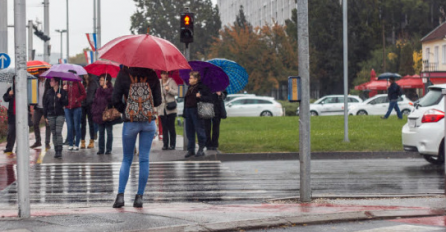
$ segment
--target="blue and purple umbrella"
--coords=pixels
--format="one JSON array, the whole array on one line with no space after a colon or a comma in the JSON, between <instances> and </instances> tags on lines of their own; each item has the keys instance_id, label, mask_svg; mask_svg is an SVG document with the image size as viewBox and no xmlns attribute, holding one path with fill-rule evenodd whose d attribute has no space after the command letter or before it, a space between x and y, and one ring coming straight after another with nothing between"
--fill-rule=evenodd
<instances>
[{"instance_id":1,"label":"blue and purple umbrella","mask_svg":"<svg viewBox=\"0 0 446 232\"><path fill-rule=\"evenodd\" d=\"M209 60L207 62L211 63L219 67L228 75L230 84L227 88L228 95L229 94L233 94L238 92L244 89L244 88L248 82L248 78L249 76L245 69L242 66L235 62L230 60L220 58L217 58Z\"/></svg>"},{"instance_id":2,"label":"blue and purple umbrella","mask_svg":"<svg viewBox=\"0 0 446 232\"><path fill-rule=\"evenodd\" d=\"M200 74L202 83L208 87L209 87L212 92L222 91L226 89L229 84L229 78L227 74L219 67L208 62L200 61L190 61L189 64L192 68L192 70L186 70L184 69L180 70L180 76L185 83L189 85L189 73L192 71L198 71Z\"/></svg>"},{"instance_id":3,"label":"blue and purple umbrella","mask_svg":"<svg viewBox=\"0 0 446 232\"><path fill-rule=\"evenodd\" d=\"M39 75L46 78L50 78L57 77L63 80L72 81L82 81L82 77L78 77L81 75L85 75L88 73L87 72L82 66L74 64L56 64L58 65L53 65L50 69Z\"/></svg>"}]
</instances>

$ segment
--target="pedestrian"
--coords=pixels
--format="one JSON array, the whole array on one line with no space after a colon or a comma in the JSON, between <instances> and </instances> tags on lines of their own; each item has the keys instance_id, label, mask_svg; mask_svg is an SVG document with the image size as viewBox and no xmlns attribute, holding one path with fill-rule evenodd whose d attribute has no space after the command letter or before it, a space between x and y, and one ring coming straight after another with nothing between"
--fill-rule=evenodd
<instances>
[{"instance_id":1,"label":"pedestrian","mask_svg":"<svg viewBox=\"0 0 446 232\"><path fill-rule=\"evenodd\" d=\"M381 119L387 119L391 113L394 108L396 112L399 119L402 119L402 114L399 108L398 104L398 100L402 94L403 94L400 86L395 83L395 77L390 77L389 79L390 85L388 88L388 93L389 105L387 113L386 112L385 116L382 116Z\"/></svg>"},{"instance_id":2,"label":"pedestrian","mask_svg":"<svg viewBox=\"0 0 446 232\"><path fill-rule=\"evenodd\" d=\"M175 96L178 95L178 87L174 80L168 76L168 71L162 71L161 74L161 81L160 79L162 101L161 105L157 108L158 114L161 120L163 135L163 145L162 150L174 150L176 145L175 119L177 115L177 112Z\"/></svg>"},{"instance_id":3,"label":"pedestrian","mask_svg":"<svg viewBox=\"0 0 446 232\"><path fill-rule=\"evenodd\" d=\"M40 122L42 118L44 116L43 103L43 99L47 91L51 88L50 83L50 81L46 78L38 76L45 71L48 69L39 69L37 72L36 76L38 77L38 86L37 84L38 92L38 100L37 105L34 106L33 121L33 126L35 137L35 143L29 148L36 148L41 146ZM46 150L50 149L50 144L51 130L49 126L45 120L45 148Z\"/></svg>"},{"instance_id":4,"label":"pedestrian","mask_svg":"<svg viewBox=\"0 0 446 232\"><path fill-rule=\"evenodd\" d=\"M53 137L53 141L55 153L55 158L62 158L63 142L62 134L62 130L65 119L65 114L64 107L68 105L68 95L67 91L63 90L60 84L60 79L56 77L49 80L51 87L45 94L43 103L44 109L44 114L45 120L50 126Z\"/></svg>"},{"instance_id":5,"label":"pedestrian","mask_svg":"<svg viewBox=\"0 0 446 232\"><path fill-rule=\"evenodd\" d=\"M8 117L8 123L7 142L6 147L4 151L6 153L12 152L15 142L16 138L15 117L15 93L14 95L15 87L15 75L13 78L13 83L11 87L9 87L3 96L3 100L8 103L8 109L7 113Z\"/></svg>"},{"instance_id":6,"label":"pedestrian","mask_svg":"<svg viewBox=\"0 0 446 232\"><path fill-rule=\"evenodd\" d=\"M96 92L91 111L93 118L93 122L98 125L99 131L99 149L97 153L98 155L103 154L109 155L112 151L113 135L113 124L110 122L105 122L102 120L103 112L108 108L113 107L112 100L113 86L111 82L111 76L107 74L108 75L101 75L99 79L99 87ZM105 146L105 130L107 133L107 137L106 148Z\"/></svg>"},{"instance_id":7,"label":"pedestrian","mask_svg":"<svg viewBox=\"0 0 446 232\"><path fill-rule=\"evenodd\" d=\"M87 118L88 120L88 124L90 139L88 146L88 148L94 148L95 130L91 110L93 101L95 97L96 92L98 88L98 84L97 83L92 76L87 74L83 76L83 84L86 91L86 99L82 103L81 132L81 149L85 149L86 145L85 141L87 128Z\"/></svg>"},{"instance_id":8,"label":"pedestrian","mask_svg":"<svg viewBox=\"0 0 446 232\"><path fill-rule=\"evenodd\" d=\"M86 94L84 86L78 81L68 81L67 85L68 99L68 104L65 108L65 115L67 123L67 129L68 133L67 138L69 147L68 150L71 151L79 151L79 147L81 136L81 121L82 113L81 102L86 99ZM75 132L76 136L73 132L73 127ZM75 141L73 140L75 135Z\"/></svg>"},{"instance_id":9,"label":"pedestrian","mask_svg":"<svg viewBox=\"0 0 446 232\"><path fill-rule=\"evenodd\" d=\"M123 156L119 177L119 184L118 193L112 208L121 208L124 204L124 195L125 189L129 176L130 169L134 155L135 145L137 136L139 135L139 174L138 189L133 206L139 208L143 207L143 195L148 180L149 172L149 156L153 138L156 131L155 116L156 112L155 108L161 104L161 92L160 83L156 74L152 69L142 68L133 68L123 67L118 74L115 84L112 99L115 108L124 115L124 120L122 132Z\"/></svg>"},{"instance_id":10,"label":"pedestrian","mask_svg":"<svg viewBox=\"0 0 446 232\"><path fill-rule=\"evenodd\" d=\"M216 91L218 92L212 94L212 98L214 106L214 111L215 115L214 118L210 119L206 119L204 120L206 136L206 144L207 150L217 150L217 149L219 145L218 140L219 139L220 125L221 119L225 119L227 116L225 107L224 102L225 97L227 96L227 92L226 91L222 92L220 91Z\"/></svg>"},{"instance_id":11,"label":"pedestrian","mask_svg":"<svg viewBox=\"0 0 446 232\"><path fill-rule=\"evenodd\" d=\"M204 125L204 119L198 118L198 112L197 103L201 101L202 102L212 102L211 92L208 87L201 82L201 78L200 73L196 71L190 72L189 85L190 85L186 93L184 103L183 116L186 120L186 133L188 141L187 148L188 152L186 153L185 158L188 158L192 156L200 157L205 155L204 149L206 142L206 137ZM195 155L195 133L197 134L199 147L197 154Z\"/></svg>"}]
</instances>

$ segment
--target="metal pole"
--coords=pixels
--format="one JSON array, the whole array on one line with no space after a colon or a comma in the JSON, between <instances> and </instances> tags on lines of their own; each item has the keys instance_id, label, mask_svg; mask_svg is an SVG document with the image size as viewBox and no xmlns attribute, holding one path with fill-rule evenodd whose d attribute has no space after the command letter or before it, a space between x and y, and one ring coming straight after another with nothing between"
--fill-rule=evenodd
<instances>
[{"instance_id":1,"label":"metal pole","mask_svg":"<svg viewBox=\"0 0 446 232\"><path fill-rule=\"evenodd\" d=\"M97 4L98 9L97 18L97 48L98 50L101 46L101 0L96 0L98 1Z\"/></svg>"},{"instance_id":2,"label":"metal pole","mask_svg":"<svg viewBox=\"0 0 446 232\"><path fill-rule=\"evenodd\" d=\"M50 31L49 12L49 0L44 0L43 5L44 3L44 34L48 36L50 36ZM49 63L50 62L49 45L49 41L45 41L44 44L44 61Z\"/></svg>"},{"instance_id":3,"label":"metal pole","mask_svg":"<svg viewBox=\"0 0 446 232\"><path fill-rule=\"evenodd\" d=\"M444 170L444 183L446 183L446 139L444 139L443 150L443 157L445 169ZM442 93L444 97L443 102L444 100L444 111L446 111L446 89L444 89L443 88ZM445 134L446 136L446 123L444 123L444 128ZM445 187L444 192L446 196L446 185L444 185ZM440 153L438 156L439 160L441 155ZM443 120L445 120L444 118Z\"/></svg>"},{"instance_id":4,"label":"metal pole","mask_svg":"<svg viewBox=\"0 0 446 232\"><path fill-rule=\"evenodd\" d=\"M8 53L8 27L7 23L8 19L8 13L7 6L8 0L0 0L0 53Z\"/></svg>"},{"instance_id":5,"label":"metal pole","mask_svg":"<svg viewBox=\"0 0 446 232\"><path fill-rule=\"evenodd\" d=\"M34 21L30 20L28 22L28 61L33 60L33 28L33 22Z\"/></svg>"},{"instance_id":6,"label":"metal pole","mask_svg":"<svg viewBox=\"0 0 446 232\"><path fill-rule=\"evenodd\" d=\"M67 37L66 39L67 52L66 56L67 54L67 63L69 63L69 0L66 0L66 16L67 14L66 22L67 26L66 24L66 33Z\"/></svg>"},{"instance_id":7,"label":"metal pole","mask_svg":"<svg viewBox=\"0 0 446 232\"><path fill-rule=\"evenodd\" d=\"M300 200L303 202L311 202L311 152L310 129L310 93L309 48L308 14L308 0L297 0L298 29L298 51L299 75L301 79L302 88L301 93L302 99L300 103L299 134L299 149L300 171Z\"/></svg>"},{"instance_id":8,"label":"metal pole","mask_svg":"<svg viewBox=\"0 0 446 232\"><path fill-rule=\"evenodd\" d=\"M14 17L15 55L16 71L15 90L14 90L16 106L16 125L17 157L17 170L18 202L18 215L22 218L30 218L29 185L29 135L28 120L27 97L26 52L26 0L14 0Z\"/></svg>"},{"instance_id":9,"label":"metal pole","mask_svg":"<svg viewBox=\"0 0 446 232\"><path fill-rule=\"evenodd\" d=\"M96 20L97 14L96 4L97 6L96 0L93 0L93 6L94 4L93 9L93 31L96 36L97 34L97 24ZM97 48L94 54L94 59L96 62L98 55Z\"/></svg>"},{"instance_id":10,"label":"metal pole","mask_svg":"<svg viewBox=\"0 0 446 232\"><path fill-rule=\"evenodd\" d=\"M344 142L349 142L348 129L348 33L348 29L347 25L348 21L347 12L348 0L344 0L343 3L343 51L344 73Z\"/></svg>"},{"instance_id":11,"label":"metal pole","mask_svg":"<svg viewBox=\"0 0 446 232\"><path fill-rule=\"evenodd\" d=\"M183 150L186 151L187 149L188 140L186 130L186 118L183 118ZM185 57L189 62L190 58L190 52L188 44L186 42L185 46L185 50L184 55L185 53ZM185 84L186 86L186 83Z\"/></svg>"}]
</instances>

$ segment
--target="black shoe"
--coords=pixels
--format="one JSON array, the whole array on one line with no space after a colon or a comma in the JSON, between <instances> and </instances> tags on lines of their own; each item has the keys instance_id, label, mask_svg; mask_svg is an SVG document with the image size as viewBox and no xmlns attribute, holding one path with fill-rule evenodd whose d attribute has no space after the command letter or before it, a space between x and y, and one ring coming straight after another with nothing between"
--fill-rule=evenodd
<instances>
[{"instance_id":1,"label":"black shoe","mask_svg":"<svg viewBox=\"0 0 446 232\"><path fill-rule=\"evenodd\" d=\"M56 151L54 158L56 158L61 159L62 157L61 151Z\"/></svg>"},{"instance_id":2,"label":"black shoe","mask_svg":"<svg viewBox=\"0 0 446 232\"><path fill-rule=\"evenodd\" d=\"M203 150L199 150L195 156L196 157L200 157L205 156L205 154Z\"/></svg>"},{"instance_id":3,"label":"black shoe","mask_svg":"<svg viewBox=\"0 0 446 232\"><path fill-rule=\"evenodd\" d=\"M175 146L171 146L167 149L170 150L175 150Z\"/></svg>"},{"instance_id":4,"label":"black shoe","mask_svg":"<svg viewBox=\"0 0 446 232\"><path fill-rule=\"evenodd\" d=\"M40 142L36 142L31 146L29 147L33 149L41 146L41 143Z\"/></svg>"},{"instance_id":5,"label":"black shoe","mask_svg":"<svg viewBox=\"0 0 446 232\"><path fill-rule=\"evenodd\" d=\"M62 145L69 145L68 140L65 140Z\"/></svg>"},{"instance_id":6,"label":"black shoe","mask_svg":"<svg viewBox=\"0 0 446 232\"><path fill-rule=\"evenodd\" d=\"M124 206L125 202L124 204L124 193L118 193L115 201L113 205L113 208L122 208L120 207Z\"/></svg>"},{"instance_id":7,"label":"black shoe","mask_svg":"<svg viewBox=\"0 0 446 232\"><path fill-rule=\"evenodd\" d=\"M4 153L11 153L12 151L12 149L6 149L5 148Z\"/></svg>"},{"instance_id":8,"label":"black shoe","mask_svg":"<svg viewBox=\"0 0 446 232\"><path fill-rule=\"evenodd\" d=\"M51 149L51 147L49 143L46 143L45 146L46 151L47 150Z\"/></svg>"},{"instance_id":9,"label":"black shoe","mask_svg":"<svg viewBox=\"0 0 446 232\"><path fill-rule=\"evenodd\" d=\"M104 151L99 151L98 150L97 155L100 155L104 154Z\"/></svg>"},{"instance_id":10,"label":"black shoe","mask_svg":"<svg viewBox=\"0 0 446 232\"><path fill-rule=\"evenodd\" d=\"M163 146L162 149L163 150L168 150L168 147L167 146Z\"/></svg>"},{"instance_id":11,"label":"black shoe","mask_svg":"<svg viewBox=\"0 0 446 232\"><path fill-rule=\"evenodd\" d=\"M386 117L382 116L379 118L384 119L388 119Z\"/></svg>"},{"instance_id":12,"label":"black shoe","mask_svg":"<svg viewBox=\"0 0 446 232\"><path fill-rule=\"evenodd\" d=\"M195 153L191 151L188 151L186 155L185 154L185 158L187 158L191 157L195 155Z\"/></svg>"},{"instance_id":13,"label":"black shoe","mask_svg":"<svg viewBox=\"0 0 446 232\"><path fill-rule=\"evenodd\" d=\"M111 151L107 151L106 150L105 155L110 155L111 153Z\"/></svg>"},{"instance_id":14,"label":"black shoe","mask_svg":"<svg viewBox=\"0 0 446 232\"><path fill-rule=\"evenodd\" d=\"M143 195L137 194L136 194L134 202L133 207L138 208L142 208L143 206Z\"/></svg>"}]
</instances>

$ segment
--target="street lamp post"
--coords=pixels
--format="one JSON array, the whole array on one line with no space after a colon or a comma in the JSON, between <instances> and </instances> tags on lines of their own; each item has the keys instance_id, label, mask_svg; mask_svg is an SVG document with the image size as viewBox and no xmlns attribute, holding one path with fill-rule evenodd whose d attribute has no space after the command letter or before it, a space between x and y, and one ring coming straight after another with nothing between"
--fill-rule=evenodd
<instances>
[{"instance_id":1,"label":"street lamp post","mask_svg":"<svg viewBox=\"0 0 446 232\"><path fill-rule=\"evenodd\" d=\"M67 32L67 30L62 30L56 29L58 30L54 30L59 33L60 33L60 53L61 51L60 58L62 62L63 59L63 48L62 44L63 46L62 42L63 44L62 34Z\"/></svg>"}]
</instances>

